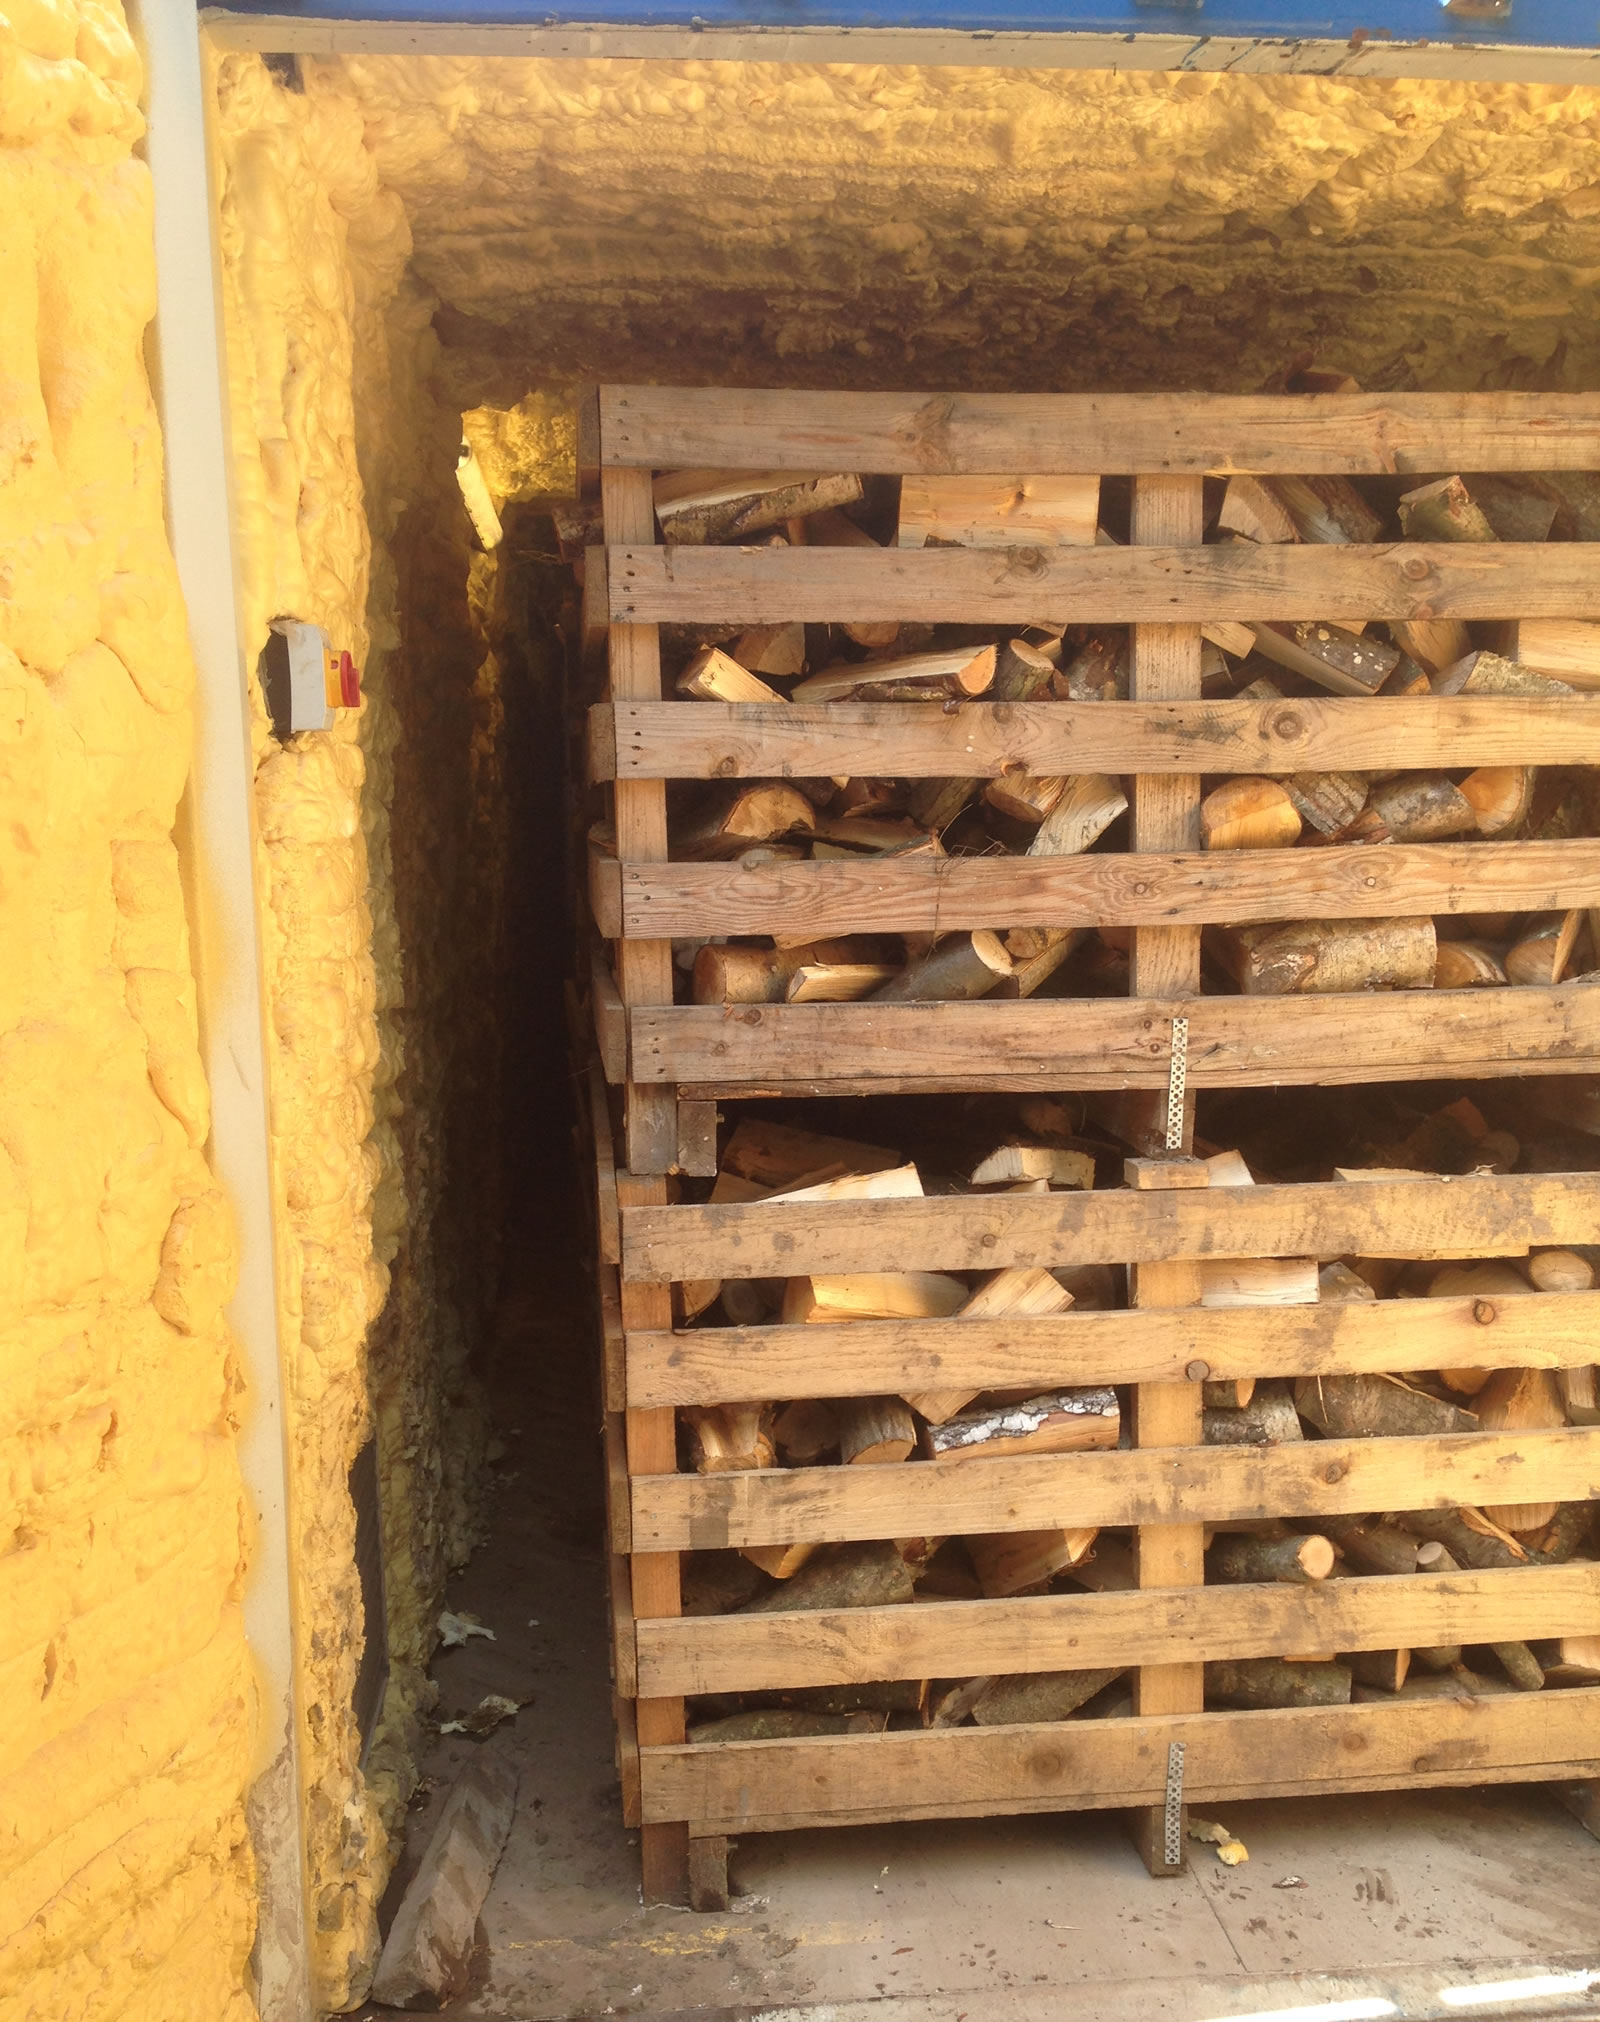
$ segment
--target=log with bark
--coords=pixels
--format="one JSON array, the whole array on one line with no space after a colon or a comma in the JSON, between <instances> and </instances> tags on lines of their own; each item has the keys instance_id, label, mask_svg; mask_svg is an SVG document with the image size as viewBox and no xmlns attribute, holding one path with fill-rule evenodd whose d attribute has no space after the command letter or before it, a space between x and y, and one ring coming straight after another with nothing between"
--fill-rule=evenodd
<instances>
[{"instance_id":1,"label":"log with bark","mask_svg":"<svg viewBox=\"0 0 1600 2022\"><path fill-rule=\"evenodd\" d=\"M1272 661L1334 693L1359 696L1375 695L1402 662L1399 648L1344 627L1314 621L1257 623L1252 625L1257 650Z\"/></svg>"},{"instance_id":2,"label":"log with bark","mask_svg":"<svg viewBox=\"0 0 1600 2022\"><path fill-rule=\"evenodd\" d=\"M841 1461L846 1465L899 1463L907 1459L917 1445L917 1427L912 1415L901 1400L892 1396L842 1400L836 1406Z\"/></svg>"},{"instance_id":3,"label":"log with bark","mask_svg":"<svg viewBox=\"0 0 1600 2022\"><path fill-rule=\"evenodd\" d=\"M1483 942L1440 940L1437 945L1434 978L1435 989L1456 989L1505 986L1509 979L1496 950Z\"/></svg>"},{"instance_id":4,"label":"log with bark","mask_svg":"<svg viewBox=\"0 0 1600 2022\"><path fill-rule=\"evenodd\" d=\"M779 949L707 942L695 954L691 985L693 1001L698 1004L778 1003L786 1000L793 978L804 970L867 967L890 968L883 939L871 936L842 936Z\"/></svg>"},{"instance_id":5,"label":"log with bark","mask_svg":"<svg viewBox=\"0 0 1600 2022\"><path fill-rule=\"evenodd\" d=\"M867 700L881 699L881 690L890 689L924 699L974 697L989 691L995 674L996 648L992 645L834 663L799 682L791 691L791 702L812 704L843 700L858 695Z\"/></svg>"},{"instance_id":6,"label":"log with bark","mask_svg":"<svg viewBox=\"0 0 1600 2022\"><path fill-rule=\"evenodd\" d=\"M1329 1437L1399 1437L1477 1431L1478 1421L1474 1414L1388 1375L1356 1374L1301 1377L1295 1383L1295 1404L1302 1418Z\"/></svg>"},{"instance_id":7,"label":"log with bark","mask_svg":"<svg viewBox=\"0 0 1600 2022\"><path fill-rule=\"evenodd\" d=\"M783 526L788 520L858 502L864 494L861 479L856 474L740 473L698 470L666 473L654 480L654 506L663 541L672 544L701 544L742 541L750 535Z\"/></svg>"},{"instance_id":8,"label":"log with bark","mask_svg":"<svg viewBox=\"0 0 1600 2022\"><path fill-rule=\"evenodd\" d=\"M1436 933L1431 917L1373 920L1322 920L1206 930L1206 944L1234 977L1242 994L1260 995L1345 993L1377 988L1431 988L1437 957Z\"/></svg>"},{"instance_id":9,"label":"log with bark","mask_svg":"<svg viewBox=\"0 0 1600 2022\"><path fill-rule=\"evenodd\" d=\"M1417 1571L1418 1540L1406 1531L1377 1517L1334 1517L1320 1520L1318 1527L1337 1547L1343 1558L1352 1566L1367 1574L1391 1576L1408 1575Z\"/></svg>"},{"instance_id":10,"label":"log with bark","mask_svg":"<svg viewBox=\"0 0 1600 2022\"><path fill-rule=\"evenodd\" d=\"M786 1740L882 1731L887 1723L887 1715L860 1712L847 1714L828 1714L778 1706L750 1709L689 1725L685 1734L690 1745L751 1741Z\"/></svg>"},{"instance_id":11,"label":"log with bark","mask_svg":"<svg viewBox=\"0 0 1600 2022\"><path fill-rule=\"evenodd\" d=\"M1537 672L1490 651L1479 650L1467 654L1430 678L1431 691L1439 695L1504 695L1529 697L1571 695L1578 692L1568 683Z\"/></svg>"},{"instance_id":12,"label":"log with bark","mask_svg":"<svg viewBox=\"0 0 1600 2022\"><path fill-rule=\"evenodd\" d=\"M1465 1566L1477 1570L1504 1569L1529 1563L1527 1549L1508 1534L1491 1525L1475 1510L1463 1507L1455 1510L1429 1510L1396 1513L1392 1520L1427 1544L1437 1544L1445 1549L1453 1566ZM1436 1555L1430 1554L1426 1563L1419 1552L1419 1565L1424 1571L1436 1566Z\"/></svg>"},{"instance_id":13,"label":"log with bark","mask_svg":"<svg viewBox=\"0 0 1600 2022\"><path fill-rule=\"evenodd\" d=\"M1281 782L1295 810L1303 822L1325 836L1335 836L1348 827L1361 813L1367 801L1368 781L1364 775L1350 772L1308 772L1292 775Z\"/></svg>"},{"instance_id":14,"label":"log with bark","mask_svg":"<svg viewBox=\"0 0 1600 2022\"><path fill-rule=\"evenodd\" d=\"M789 1402L776 1414L772 1427L772 1437L782 1459L788 1465L810 1465L820 1462L839 1447L839 1423L835 1406L827 1400L802 1399Z\"/></svg>"},{"instance_id":15,"label":"log with bark","mask_svg":"<svg viewBox=\"0 0 1600 2022\"><path fill-rule=\"evenodd\" d=\"M1535 768L1521 765L1481 767L1460 782L1459 791L1473 808L1479 833L1488 836L1510 835L1526 821L1531 810L1537 775Z\"/></svg>"},{"instance_id":16,"label":"log with bark","mask_svg":"<svg viewBox=\"0 0 1600 2022\"><path fill-rule=\"evenodd\" d=\"M1042 1672L994 1677L972 1703L971 1718L980 1727L1060 1721L1069 1717L1122 1675L1123 1667L1104 1667L1074 1671Z\"/></svg>"},{"instance_id":17,"label":"log with bark","mask_svg":"<svg viewBox=\"0 0 1600 2022\"><path fill-rule=\"evenodd\" d=\"M1567 970L1583 917L1581 909L1571 909L1565 913L1540 916L1524 935L1507 950L1504 963L1508 980L1515 985L1549 985L1561 981Z\"/></svg>"},{"instance_id":18,"label":"log with bark","mask_svg":"<svg viewBox=\"0 0 1600 2022\"><path fill-rule=\"evenodd\" d=\"M770 1423L770 1408L759 1404L728 1404L705 1407L685 1407L681 1414L695 1441L697 1471L703 1473L737 1471L773 1467L776 1463Z\"/></svg>"},{"instance_id":19,"label":"log with bark","mask_svg":"<svg viewBox=\"0 0 1600 2022\"><path fill-rule=\"evenodd\" d=\"M743 1119L730 1135L720 1160L723 1169L764 1186L776 1189L795 1186L824 1171L865 1173L900 1167L905 1163L903 1152L857 1140L837 1137L762 1118Z\"/></svg>"},{"instance_id":20,"label":"log with bark","mask_svg":"<svg viewBox=\"0 0 1600 2022\"><path fill-rule=\"evenodd\" d=\"M912 1603L915 1590L911 1573L895 1544L885 1540L810 1547L807 1562L779 1586L765 1591L744 1609L745 1613L785 1612Z\"/></svg>"},{"instance_id":21,"label":"log with bark","mask_svg":"<svg viewBox=\"0 0 1600 2022\"><path fill-rule=\"evenodd\" d=\"M1407 539L1431 542L1477 543L1494 542L1498 537L1481 509L1473 500L1461 478L1457 475L1440 479L1401 495L1397 506L1402 532Z\"/></svg>"},{"instance_id":22,"label":"log with bark","mask_svg":"<svg viewBox=\"0 0 1600 2022\"><path fill-rule=\"evenodd\" d=\"M1333 1572L1336 1561L1335 1547L1326 1536L1313 1532L1279 1537L1241 1534L1216 1536L1207 1556L1208 1569L1219 1581L1239 1583L1319 1583Z\"/></svg>"},{"instance_id":23,"label":"log with bark","mask_svg":"<svg viewBox=\"0 0 1600 2022\"><path fill-rule=\"evenodd\" d=\"M1349 1668L1336 1661L1296 1661L1269 1657L1225 1662L1207 1661L1203 1673L1206 1706L1250 1710L1349 1704L1353 1680Z\"/></svg>"},{"instance_id":24,"label":"log with bark","mask_svg":"<svg viewBox=\"0 0 1600 2022\"><path fill-rule=\"evenodd\" d=\"M1268 778L1245 777L1227 780L1206 795L1200 807L1201 839L1206 850L1264 849L1290 847L1301 837L1301 817L1291 793L1278 781Z\"/></svg>"},{"instance_id":25,"label":"log with bark","mask_svg":"<svg viewBox=\"0 0 1600 2022\"><path fill-rule=\"evenodd\" d=\"M907 963L903 971L873 994L873 1002L971 1001L989 995L1012 971L1014 965L997 934L980 929L949 935L924 954Z\"/></svg>"},{"instance_id":26,"label":"log with bark","mask_svg":"<svg viewBox=\"0 0 1600 2022\"><path fill-rule=\"evenodd\" d=\"M1399 1693L1407 1681L1413 1652L1404 1648L1386 1651L1365 1651L1341 1655L1338 1661L1349 1669L1355 1682L1387 1694Z\"/></svg>"},{"instance_id":27,"label":"log with bark","mask_svg":"<svg viewBox=\"0 0 1600 2022\"><path fill-rule=\"evenodd\" d=\"M1228 1409L1202 1409L1203 1440L1205 1444L1261 1446L1300 1440L1305 1436L1294 1402L1292 1379L1275 1379L1257 1383L1248 1404Z\"/></svg>"},{"instance_id":28,"label":"log with bark","mask_svg":"<svg viewBox=\"0 0 1600 2022\"><path fill-rule=\"evenodd\" d=\"M1272 491L1288 511L1302 540L1310 543L1370 545L1382 537L1382 521L1348 479L1336 476L1275 476L1268 481Z\"/></svg>"},{"instance_id":29,"label":"log with bark","mask_svg":"<svg viewBox=\"0 0 1600 2022\"><path fill-rule=\"evenodd\" d=\"M1477 808L1446 775L1407 774L1376 786L1368 798L1368 810L1381 821L1389 837L1398 843L1435 841L1477 829Z\"/></svg>"},{"instance_id":30,"label":"log with bark","mask_svg":"<svg viewBox=\"0 0 1600 2022\"><path fill-rule=\"evenodd\" d=\"M927 1457L936 1462L1026 1453L1075 1452L1116 1447L1121 1425L1117 1393L1111 1388L1065 1388L1014 1403L970 1408L923 1429L922 1442Z\"/></svg>"},{"instance_id":31,"label":"log with bark","mask_svg":"<svg viewBox=\"0 0 1600 2022\"><path fill-rule=\"evenodd\" d=\"M1021 999L1033 996L1087 938L1088 929L1013 929L1006 939L1007 952L1013 959L1012 973L1001 980L994 994L999 999ZM1038 943L1024 950L1012 945L1021 936L1032 937Z\"/></svg>"}]
</instances>

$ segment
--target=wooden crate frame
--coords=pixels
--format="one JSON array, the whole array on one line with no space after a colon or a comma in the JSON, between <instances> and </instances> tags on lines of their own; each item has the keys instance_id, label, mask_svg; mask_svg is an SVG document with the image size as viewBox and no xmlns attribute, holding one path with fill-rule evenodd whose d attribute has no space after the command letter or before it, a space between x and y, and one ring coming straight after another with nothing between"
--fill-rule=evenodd
<instances>
[{"instance_id":1,"label":"wooden crate frame","mask_svg":"<svg viewBox=\"0 0 1600 2022\"><path fill-rule=\"evenodd\" d=\"M1494 1255L1593 1236L1600 1177L1565 1175L1256 1188L1230 1193L1223 1222L1191 1163L1131 1160L1127 1192L714 1209L668 1204L667 1174L714 1171L716 1102L743 1096L1006 1090L1130 1090L1150 1122L1169 1077L1174 1016L1188 1018L1190 1088L1600 1072L1600 992L1580 987L1262 1000L1199 994L1199 931L1206 923L1600 906L1600 840L1206 856L1198 847L1198 773L1600 761L1600 698L1200 699L1200 625L1220 620L1600 617L1600 557L1586 545L1203 548L1205 474L1600 469L1600 399L1524 395L1246 398L825 395L602 388L599 437L607 548L589 552L586 606L609 617L610 694L589 721L590 777L612 784L616 855L590 857L591 909L616 958L606 1026L625 1069L620 1283L643 1854L647 1894L672 1894L728 1832L897 1818L1120 1806L1140 1811L1151 1871L1165 1871L1152 1827L1173 1741L1188 1749L1187 1794L1217 1803L1235 1797L1600 1774L1600 1691L1286 1712L1201 1712L1202 1659L1592 1632L1600 1621L1600 1565L1341 1582L1319 1589L1204 1587L1203 1522L1502 1501L1600 1497L1600 1431L1312 1442L1263 1452L1200 1445L1201 1377L1354 1373L1393 1366L1397 1318L1451 1362L1482 1362L1491 1324L1496 1366L1570 1367L1600 1360L1600 1294L1429 1301L1258 1314L1195 1311L1203 1256ZM995 776L1014 768L1134 775L1132 852L1083 858L729 865L668 862L666 781L849 774ZM1025 624L1051 612L1134 627L1130 702L729 708L661 699L660 623L911 618ZM1132 475L1130 547L1036 550L665 549L655 544L651 472L687 468ZM703 934L1037 925L1133 928L1131 997L966 1004L685 1007L672 1004L671 937ZM1134 1384L1134 1450L880 1469L677 1475L676 1408L764 1395L849 1397L928 1387L932 1379L991 1387L1089 1381ZM694 1548L1036 1528L1074 1520L1135 1528L1140 1591L762 1617L682 1618L678 1554ZM1136 1716L1113 1722L687 1746L686 1694L1089 1665L1120 1653L1139 1665ZM992 1326L954 1321L672 1331L670 1285L697 1278L1091 1262L1131 1265L1132 1310Z\"/></svg>"}]
</instances>

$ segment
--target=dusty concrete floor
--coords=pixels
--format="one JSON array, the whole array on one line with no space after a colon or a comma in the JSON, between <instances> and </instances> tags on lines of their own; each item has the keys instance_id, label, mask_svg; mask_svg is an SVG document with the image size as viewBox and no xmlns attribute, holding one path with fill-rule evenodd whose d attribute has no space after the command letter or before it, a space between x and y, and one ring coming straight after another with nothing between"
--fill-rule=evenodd
<instances>
[{"instance_id":1,"label":"dusty concrete floor","mask_svg":"<svg viewBox=\"0 0 1600 2022\"><path fill-rule=\"evenodd\" d=\"M572 1270L575 1241L527 1264L503 1308L494 1378L505 1453L497 1468L490 1539L451 1588L450 1607L478 1615L496 1636L439 1655L440 1720L460 1715L491 1690L533 1701L485 1742L439 1736L410 1828L413 1860L451 1781L479 1746L509 1750L522 1771L517 1822L483 1913L476 1987L448 2012L489 2022L566 2022L564 2018L803 2009L834 2022L892 2022L898 2014L944 2022L1202 2022L1248 2014L1258 2022L1359 2022L1365 2017L1600 2015L1586 1983L1600 1963L1600 1849L1544 1790L1516 1788L1244 1806L1225 1815L1251 1851L1248 1866L1227 1870L1203 1847L1184 1880L1151 1882L1112 1817L1076 1816L914 1825L745 1839L733 1854L734 1912L710 1917L640 1906L634 1840L620 1825L612 1758L600 1552L600 1472L583 1287L551 1297Z\"/></svg>"}]
</instances>

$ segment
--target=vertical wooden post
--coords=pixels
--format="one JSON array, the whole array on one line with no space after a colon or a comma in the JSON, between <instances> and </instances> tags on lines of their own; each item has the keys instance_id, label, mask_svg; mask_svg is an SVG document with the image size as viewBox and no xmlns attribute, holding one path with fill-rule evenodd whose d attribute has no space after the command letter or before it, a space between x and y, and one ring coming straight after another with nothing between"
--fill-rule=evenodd
<instances>
[{"instance_id":1,"label":"vertical wooden post","mask_svg":"<svg viewBox=\"0 0 1600 2022\"><path fill-rule=\"evenodd\" d=\"M646 1902L682 1902L688 1885L688 1827L686 1823L643 1824L640 1834L643 1891ZM626 1415L627 1458L630 1481L641 1476L673 1473L677 1470L676 1413L672 1407L629 1410ZM680 1559L676 1553L633 1553L630 1561L634 1619L673 1617L681 1613ZM671 1287L629 1281L624 1275L620 1289L625 1339L638 1331L672 1328ZM683 1698L640 1699L635 1710L639 1749L683 1742L686 1730ZM666 1180L618 1172L617 1179L620 1207L664 1205L666 1200Z\"/></svg>"},{"instance_id":2,"label":"vertical wooden post","mask_svg":"<svg viewBox=\"0 0 1600 2022\"><path fill-rule=\"evenodd\" d=\"M667 1174L678 1164L678 1123L674 1090L667 1086L630 1083L626 1085L624 1119L625 1163L632 1174ZM666 861L668 852L665 782L617 780L612 788L618 863ZM659 637L656 625L612 624L607 635L612 700L661 700ZM651 544L656 537L650 472L608 468L602 472L602 496L607 544ZM624 1004L671 1004L673 997L671 941L620 940L616 946L616 982Z\"/></svg>"},{"instance_id":3,"label":"vertical wooden post","mask_svg":"<svg viewBox=\"0 0 1600 2022\"><path fill-rule=\"evenodd\" d=\"M1199 700L1201 692L1201 636L1194 624L1139 624L1133 628L1129 691L1135 700ZM1140 776L1135 780L1132 833L1134 851L1187 851L1199 848L1199 775ZM1134 480L1131 537L1135 545L1197 546L1203 538L1203 479L1186 477L1139 477ZM1199 993L1200 935L1196 928L1140 928L1133 935L1130 991L1141 999L1174 999ZM1199 1444L1201 1437L1201 1383L1139 1384L1134 1396L1134 1439L1140 1447ZM1139 1587L1190 1586L1203 1583L1203 1532L1199 1525L1141 1526L1135 1539ZM1203 1663L1195 1661L1140 1668L1135 1685L1135 1710L1142 1715L1194 1712L1203 1708ZM1200 1281L1197 1264L1177 1260L1132 1267L1131 1300L1135 1306L1182 1307L1199 1303ZM1150 1192L1207 1183L1208 1175L1191 1160L1193 1100L1185 1098L1181 1144L1164 1159L1129 1160L1128 1184ZM1135 1838L1153 1876L1181 1875L1187 1866L1182 1839L1177 1862L1168 1860L1162 1808L1133 1814ZM1165 1141L1166 1098L1155 1095L1141 1145L1153 1149Z\"/></svg>"}]
</instances>

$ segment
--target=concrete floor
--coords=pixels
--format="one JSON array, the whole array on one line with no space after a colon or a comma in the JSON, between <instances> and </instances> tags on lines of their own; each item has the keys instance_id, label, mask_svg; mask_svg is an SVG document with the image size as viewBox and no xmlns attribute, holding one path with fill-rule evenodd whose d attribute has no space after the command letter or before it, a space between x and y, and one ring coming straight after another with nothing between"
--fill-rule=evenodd
<instances>
[{"instance_id":1,"label":"concrete floor","mask_svg":"<svg viewBox=\"0 0 1600 2022\"><path fill-rule=\"evenodd\" d=\"M506 1454L498 1466L489 1541L453 1585L449 1606L476 1614L496 1635L438 1656L441 1721L495 1690L533 1701L486 1741L437 1737L392 1904L452 1780L479 1746L508 1750L522 1772L517 1821L484 1910L475 1987L448 2013L489 2022L567 2022L565 2018L798 2011L818 2022L892 2022L900 2014L942 2022L1201 2022L1247 2015L1259 2022L1359 2022L1366 2017L1600 2015L1600 1906L1600 1846L1538 1787L1247 1805L1224 1815L1251 1851L1248 1865L1229 1870L1201 1845L1184 1880L1151 1882L1111 1814L922 1824L746 1838L733 1853L734 1911L708 1917L640 1905L634 1837L621 1828L613 1770L602 1592L595 1410L582 1374L592 1350L581 1305L552 1302L548 1274L505 1303L495 1382Z\"/></svg>"}]
</instances>

